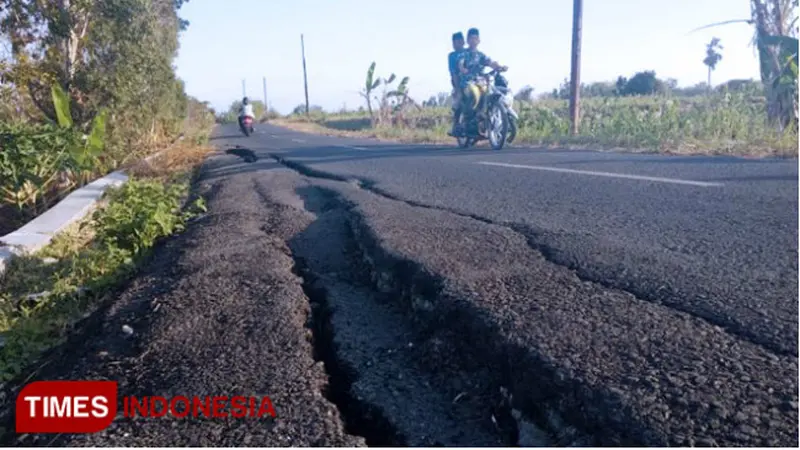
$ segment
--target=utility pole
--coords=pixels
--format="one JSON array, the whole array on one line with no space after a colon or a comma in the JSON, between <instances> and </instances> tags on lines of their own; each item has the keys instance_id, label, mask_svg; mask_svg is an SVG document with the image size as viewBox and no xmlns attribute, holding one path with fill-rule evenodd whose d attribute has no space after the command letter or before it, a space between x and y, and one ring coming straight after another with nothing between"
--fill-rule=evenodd
<instances>
[{"instance_id":1,"label":"utility pole","mask_svg":"<svg viewBox=\"0 0 800 450\"><path fill-rule=\"evenodd\" d=\"M263 89L264 101L265 113L265 117L268 115L269 111L267 99L266 77L263 77Z\"/></svg>"},{"instance_id":2,"label":"utility pole","mask_svg":"<svg viewBox=\"0 0 800 450\"><path fill-rule=\"evenodd\" d=\"M242 96L245 97L246 97L246 83L245 79L242 79Z\"/></svg>"},{"instance_id":3,"label":"utility pole","mask_svg":"<svg viewBox=\"0 0 800 450\"><path fill-rule=\"evenodd\" d=\"M581 50L582 28L582 14L583 0L573 0L573 23L572 46L571 69L570 98L571 134L574 135L578 134L580 119L580 70Z\"/></svg>"},{"instance_id":4,"label":"utility pole","mask_svg":"<svg viewBox=\"0 0 800 450\"><path fill-rule=\"evenodd\" d=\"M309 116L309 108L308 89L307 78L306 63L304 47L304 37L301 33L301 44L302 58L304 78L305 102L305 110L306 116Z\"/></svg>"}]
</instances>

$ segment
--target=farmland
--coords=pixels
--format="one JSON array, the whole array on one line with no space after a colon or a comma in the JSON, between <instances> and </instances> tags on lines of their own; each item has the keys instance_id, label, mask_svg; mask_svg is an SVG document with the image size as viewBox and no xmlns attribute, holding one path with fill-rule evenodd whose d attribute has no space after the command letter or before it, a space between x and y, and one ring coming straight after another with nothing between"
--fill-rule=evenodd
<instances>
[{"instance_id":1,"label":"farmland","mask_svg":"<svg viewBox=\"0 0 800 450\"><path fill-rule=\"evenodd\" d=\"M684 97L674 96L598 97L584 99L582 103L582 121L579 135L569 135L569 106L567 100L550 98L530 101L515 101L515 108L520 116L520 131L515 145L593 147L688 154L755 155L791 156L797 154L797 130L781 132L767 123L764 113L765 101L763 96L738 92L730 93L722 92L707 96ZM327 113L313 110L308 116L294 114L279 122L291 127L342 135L360 135L407 142L424 142L447 143L453 140L447 135L450 125L450 107L426 107L410 108L402 119L371 126L370 116L365 112Z\"/></svg>"}]
</instances>

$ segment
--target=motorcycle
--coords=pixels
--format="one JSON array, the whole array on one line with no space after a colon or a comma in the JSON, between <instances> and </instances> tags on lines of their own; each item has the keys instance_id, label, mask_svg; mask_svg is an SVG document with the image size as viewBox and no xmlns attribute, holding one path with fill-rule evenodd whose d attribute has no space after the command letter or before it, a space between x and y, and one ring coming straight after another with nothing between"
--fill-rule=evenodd
<instances>
[{"instance_id":1,"label":"motorcycle","mask_svg":"<svg viewBox=\"0 0 800 450\"><path fill-rule=\"evenodd\" d=\"M513 99L507 81L498 70L494 70L480 76L472 98L478 98L474 105L465 105L459 122L457 140L459 147L467 148L484 139L488 140L493 150L501 150L506 143L512 143L516 136L518 127L518 116L513 107ZM465 98L465 102L469 99Z\"/></svg>"},{"instance_id":2,"label":"motorcycle","mask_svg":"<svg viewBox=\"0 0 800 450\"><path fill-rule=\"evenodd\" d=\"M248 138L254 132L253 121L253 117L245 116L240 122L240 128L244 135Z\"/></svg>"}]
</instances>

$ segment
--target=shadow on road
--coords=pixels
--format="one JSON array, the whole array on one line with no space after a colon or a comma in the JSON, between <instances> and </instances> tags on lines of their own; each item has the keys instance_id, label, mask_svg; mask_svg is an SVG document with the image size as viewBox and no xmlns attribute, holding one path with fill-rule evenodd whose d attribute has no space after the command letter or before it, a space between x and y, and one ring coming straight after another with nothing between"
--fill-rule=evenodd
<instances>
[{"instance_id":1,"label":"shadow on road","mask_svg":"<svg viewBox=\"0 0 800 450\"><path fill-rule=\"evenodd\" d=\"M230 149L226 150L226 154L230 154L235 155L243 159L245 162L252 163L257 161L258 157L255 152L247 148L241 147L237 147Z\"/></svg>"},{"instance_id":2,"label":"shadow on road","mask_svg":"<svg viewBox=\"0 0 800 450\"><path fill-rule=\"evenodd\" d=\"M245 137L243 135L239 134L233 134L231 135L224 135L214 136L210 138L209 137L209 141L213 141L229 139L233 139Z\"/></svg>"}]
</instances>

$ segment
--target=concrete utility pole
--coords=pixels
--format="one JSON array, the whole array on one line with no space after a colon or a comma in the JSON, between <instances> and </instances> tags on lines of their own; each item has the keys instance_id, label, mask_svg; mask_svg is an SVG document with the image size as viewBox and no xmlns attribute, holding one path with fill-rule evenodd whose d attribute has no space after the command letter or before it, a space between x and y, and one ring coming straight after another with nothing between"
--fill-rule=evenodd
<instances>
[{"instance_id":1,"label":"concrete utility pole","mask_svg":"<svg viewBox=\"0 0 800 450\"><path fill-rule=\"evenodd\" d=\"M304 79L305 101L305 112L307 117L309 114L309 108L308 89L307 78L306 63L304 47L304 38L302 33L301 35L301 43L302 57L303 67Z\"/></svg>"},{"instance_id":2,"label":"concrete utility pole","mask_svg":"<svg viewBox=\"0 0 800 450\"><path fill-rule=\"evenodd\" d=\"M582 14L583 0L573 0L573 25L572 46L571 69L570 98L571 134L574 135L578 134L580 119L580 68L581 50L582 28Z\"/></svg>"},{"instance_id":3,"label":"concrete utility pole","mask_svg":"<svg viewBox=\"0 0 800 450\"><path fill-rule=\"evenodd\" d=\"M245 97L246 97L246 83L245 79L242 79L242 96Z\"/></svg>"}]
</instances>

